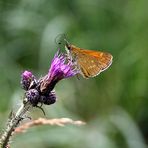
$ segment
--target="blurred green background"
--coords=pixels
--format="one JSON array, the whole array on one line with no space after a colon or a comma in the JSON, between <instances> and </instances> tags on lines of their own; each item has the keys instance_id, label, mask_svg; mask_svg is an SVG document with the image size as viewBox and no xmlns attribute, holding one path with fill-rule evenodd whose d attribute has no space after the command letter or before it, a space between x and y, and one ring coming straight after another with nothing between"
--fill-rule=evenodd
<instances>
[{"instance_id":1,"label":"blurred green background","mask_svg":"<svg viewBox=\"0 0 148 148\"><path fill-rule=\"evenodd\" d=\"M82 120L87 122L87 125L82 127L71 126L61 127L51 127L47 126L32 128L26 133L14 136L12 146L14 148L34 148L103 148L146 148L148 144L148 99L147 95L148 89L148 14L148 0L74 0L76 1L65 0L0 0L0 124L0 129L3 130L9 113L12 108L15 110L19 107L24 92L20 87L20 75L23 70L30 70L38 77L42 76L46 74L50 65L50 62L57 49L55 39L58 34L66 33L70 42L77 46L82 48L100 50L110 52L114 57L112 66L106 71L102 73L97 77L86 80L81 77L79 81L76 77L61 81L56 87L56 91L58 100L54 105L48 106L44 106L47 118L54 118L67 117L76 120ZM31 114L35 119L39 117L44 117L40 110L34 109Z\"/></svg>"}]
</instances>

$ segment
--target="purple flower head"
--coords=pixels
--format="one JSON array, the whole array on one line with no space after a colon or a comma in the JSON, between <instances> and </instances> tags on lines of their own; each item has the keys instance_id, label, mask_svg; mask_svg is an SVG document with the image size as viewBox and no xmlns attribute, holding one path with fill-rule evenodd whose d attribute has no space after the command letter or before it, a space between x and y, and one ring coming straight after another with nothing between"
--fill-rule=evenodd
<instances>
[{"instance_id":1,"label":"purple flower head","mask_svg":"<svg viewBox=\"0 0 148 148\"><path fill-rule=\"evenodd\" d=\"M29 71L24 71L21 75L21 84L24 90L28 90L31 84L31 83L35 82L35 78L33 74Z\"/></svg>"},{"instance_id":2,"label":"purple flower head","mask_svg":"<svg viewBox=\"0 0 148 148\"><path fill-rule=\"evenodd\" d=\"M26 72L25 70L22 74L22 76L24 79L28 79L32 77L33 76L31 72L26 70Z\"/></svg>"},{"instance_id":3,"label":"purple flower head","mask_svg":"<svg viewBox=\"0 0 148 148\"><path fill-rule=\"evenodd\" d=\"M26 90L25 96L27 99L32 105L33 106L37 106L38 102L39 104L39 99L40 97L39 92L35 89L31 89L27 91Z\"/></svg>"},{"instance_id":4,"label":"purple flower head","mask_svg":"<svg viewBox=\"0 0 148 148\"><path fill-rule=\"evenodd\" d=\"M77 72L75 68L74 70L75 65L69 60L68 62L68 57L64 54L59 54L59 50L55 55L52 61L51 66L49 70L48 76L54 79L59 79L59 80L70 77L74 76Z\"/></svg>"},{"instance_id":5,"label":"purple flower head","mask_svg":"<svg viewBox=\"0 0 148 148\"><path fill-rule=\"evenodd\" d=\"M56 96L55 91L52 91L48 94L40 97L40 103L46 104L47 105L54 104L56 101Z\"/></svg>"},{"instance_id":6,"label":"purple flower head","mask_svg":"<svg viewBox=\"0 0 148 148\"><path fill-rule=\"evenodd\" d=\"M51 66L47 75L41 79L41 83L40 90L42 92L46 92L46 91L50 92L52 89L53 91L53 89L57 82L63 79L71 77L77 74L78 73L78 69L77 71L75 64L71 61L67 59L69 58L64 54L60 54L58 49L58 51L55 55L52 61Z\"/></svg>"}]
</instances>

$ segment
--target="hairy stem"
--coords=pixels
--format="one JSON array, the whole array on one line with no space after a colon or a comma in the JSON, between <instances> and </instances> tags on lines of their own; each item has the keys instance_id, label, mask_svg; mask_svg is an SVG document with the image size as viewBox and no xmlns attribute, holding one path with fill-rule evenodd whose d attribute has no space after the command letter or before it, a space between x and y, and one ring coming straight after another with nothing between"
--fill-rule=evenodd
<instances>
[{"instance_id":1,"label":"hairy stem","mask_svg":"<svg viewBox=\"0 0 148 148\"><path fill-rule=\"evenodd\" d=\"M27 103L22 104L18 110L15 114L15 115L12 114L7 124L6 130L5 130L0 139L1 148L7 148L11 137L12 135L12 133L19 124L22 119L23 121L23 118L27 111L29 111L29 110L32 106L29 102L25 102Z\"/></svg>"}]
</instances>

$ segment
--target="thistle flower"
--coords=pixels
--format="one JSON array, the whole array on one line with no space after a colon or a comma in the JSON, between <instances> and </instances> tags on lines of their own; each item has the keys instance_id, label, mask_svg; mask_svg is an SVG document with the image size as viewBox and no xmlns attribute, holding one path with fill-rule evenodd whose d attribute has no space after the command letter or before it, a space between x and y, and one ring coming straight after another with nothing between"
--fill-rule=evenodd
<instances>
[{"instance_id":1,"label":"thistle flower","mask_svg":"<svg viewBox=\"0 0 148 148\"><path fill-rule=\"evenodd\" d=\"M24 90L28 90L30 88L31 84L35 83L35 78L33 74L29 71L28 72L27 70L23 72L21 76L21 83L22 87Z\"/></svg>"},{"instance_id":2,"label":"thistle flower","mask_svg":"<svg viewBox=\"0 0 148 148\"><path fill-rule=\"evenodd\" d=\"M56 96L55 91L53 91L54 88L57 83L58 82L63 79L71 77L77 74L78 72L78 70L74 67L76 67L74 63L72 61L68 60L68 58L66 54L59 53L59 49L58 51L55 55L51 63L51 65L47 75L38 80L35 79L35 77L32 73L28 71L24 71L22 74L21 84L26 91L25 95L25 99L24 101L25 103L27 97L27 101L29 101L32 105L33 106L37 106L39 102L40 103L43 104L48 105L52 104L56 102Z\"/></svg>"},{"instance_id":3,"label":"thistle flower","mask_svg":"<svg viewBox=\"0 0 148 148\"><path fill-rule=\"evenodd\" d=\"M58 82L63 79L71 77L77 74L78 72L78 70L74 67L76 67L72 61L68 60L68 59L66 55L67 54L60 54L58 49L58 51L55 55L52 61L51 66L47 75L40 80L40 91L43 93L48 93L53 90L54 87L57 83Z\"/></svg>"}]
</instances>

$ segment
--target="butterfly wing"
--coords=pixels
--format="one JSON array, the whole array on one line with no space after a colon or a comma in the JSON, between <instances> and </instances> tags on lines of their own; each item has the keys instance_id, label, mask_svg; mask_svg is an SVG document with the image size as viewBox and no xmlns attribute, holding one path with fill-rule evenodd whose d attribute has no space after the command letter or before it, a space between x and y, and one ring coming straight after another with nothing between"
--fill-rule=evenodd
<instances>
[{"instance_id":1,"label":"butterfly wing","mask_svg":"<svg viewBox=\"0 0 148 148\"><path fill-rule=\"evenodd\" d=\"M103 71L107 69L111 64L112 62L112 58L113 58L111 54L103 52L98 51L86 50L80 50L76 55L76 57L77 63L81 71L81 74L86 78L93 77L99 74Z\"/></svg>"}]
</instances>

